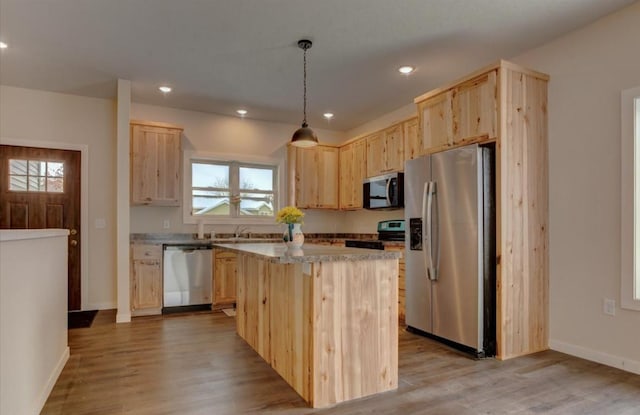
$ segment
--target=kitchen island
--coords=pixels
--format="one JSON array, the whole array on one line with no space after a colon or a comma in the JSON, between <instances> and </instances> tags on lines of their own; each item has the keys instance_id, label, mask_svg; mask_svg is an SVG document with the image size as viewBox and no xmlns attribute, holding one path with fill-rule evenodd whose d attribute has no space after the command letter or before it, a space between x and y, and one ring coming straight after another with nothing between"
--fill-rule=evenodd
<instances>
[{"instance_id":1,"label":"kitchen island","mask_svg":"<svg viewBox=\"0 0 640 415\"><path fill-rule=\"evenodd\" d=\"M398 378L398 252L306 244L299 250L288 253L283 243L239 243L235 244L214 244L214 248L236 252L238 256L237 271L237 311L236 322L238 334L267 362L313 407L325 407L337 403L397 388Z\"/></svg>"}]
</instances>

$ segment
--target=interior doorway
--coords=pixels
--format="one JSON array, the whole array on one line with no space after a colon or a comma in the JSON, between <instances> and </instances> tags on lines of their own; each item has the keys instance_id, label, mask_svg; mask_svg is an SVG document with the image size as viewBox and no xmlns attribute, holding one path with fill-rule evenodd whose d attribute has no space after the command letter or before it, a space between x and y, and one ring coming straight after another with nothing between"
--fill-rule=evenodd
<instances>
[{"instance_id":1,"label":"interior doorway","mask_svg":"<svg viewBox=\"0 0 640 415\"><path fill-rule=\"evenodd\" d=\"M62 228L70 230L68 250L68 308L70 310L81 310L81 181L81 151L4 145L0 145L0 229L25 229Z\"/></svg>"}]
</instances>

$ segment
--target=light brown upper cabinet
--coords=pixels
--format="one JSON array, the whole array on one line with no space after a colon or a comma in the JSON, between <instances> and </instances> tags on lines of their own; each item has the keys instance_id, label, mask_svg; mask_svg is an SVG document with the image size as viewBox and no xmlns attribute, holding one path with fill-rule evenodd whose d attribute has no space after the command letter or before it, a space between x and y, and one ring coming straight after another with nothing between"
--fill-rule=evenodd
<instances>
[{"instance_id":1,"label":"light brown upper cabinet","mask_svg":"<svg viewBox=\"0 0 640 415\"><path fill-rule=\"evenodd\" d=\"M447 89L438 90L433 94L417 103L421 133L422 153L427 154L443 150L450 147L462 144L496 139L497 131L497 70L492 70L458 84Z\"/></svg>"},{"instance_id":2,"label":"light brown upper cabinet","mask_svg":"<svg viewBox=\"0 0 640 415\"><path fill-rule=\"evenodd\" d=\"M315 208L338 209L339 205L338 173L339 167L339 148L330 146L319 145L311 148L300 148L293 146L288 146L289 203L301 208Z\"/></svg>"},{"instance_id":3,"label":"light brown upper cabinet","mask_svg":"<svg viewBox=\"0 0 640 415\"><path fill-rule=\"evenodd\" d=\"M366 176L367 155L366 152L366 139L361 139L341 147L339 155L340 165L339 172L340 176L339 185L339 191L340 209L349 210L362 208L363 202L362 192L363 190L363 181Z\"/></svg>"},{"instance_id":4,"label":"light brown upper cabinet","mask_svg":"<svg viewBox=\"0 0 640 415\"><path fill-rule=\"evenodd\" d=\"M419 137L419 125L418 118L416 117L407 120L402 123L404 131L404 137L405 143L404 148L405 160L414 159L422 155L422 145L421 141Z\"/></svg>"},{"instance_id":5,"label":"light brown upper cabinet","mask_svg":"<svg viewBox=\"0 0 640 415\"><path fill-rule=\"evenodd\" d=\"M500 62L479 70L451 84L424 94L414 100L417 105L425 154L473 143L495 143L496 227L497 330L497 358L505 359L548 349L549 330L548 213L548 177L547 88L549 76L506 61ZM449 102L451 106L450 116L448 112Z\"/></svg>"},{"instance_id":6,"label":"light brown upper cabinet","mask_svg":"<svg viewBox=\"0 0 640 415\"><path fill-rule=\"evenodd\" d=\"M436 95L418 103L418 109L420 129L422 132L421 140L422 146L421 150L423 154L429 153L436 149L440 149L445 148L453 143L453 123L452 108L453 92L449 90Z\"/></svg>"},{"instance_id":7,"label":"light brown upper cabinet","mask_svg":"<svg viewBox=\"0 0 640 415\"><path fill-rule=\"evenodd\" d=\"M367 177L375 176L394 171L402 171L404 167L404 133L402 123L400 123L383 130L375 133L366 137L367 145Z\"/></svg>"},{"instance_id":8,"label":"light brown upper cabinet","mask_svg":"<svg viewBox=\"0 0 640 415\"><path fill-rule=\"evenodd\" d=\"M453 96L453 145L484 138L491 139L496 138L497 126L496 71L494 70L459 85L452 90Z\"/></svg>"},{"instance_id":9,"label":"light brown upper cabinet","mask_svg":"<svg viewBox=\"0 0 640 415\"><path fill-rule=\"evenodd\" d=\"M159 123L131 121L131 205L180 206L180 182L181 142L182 128Z\"/></svg>"}]
</instances>

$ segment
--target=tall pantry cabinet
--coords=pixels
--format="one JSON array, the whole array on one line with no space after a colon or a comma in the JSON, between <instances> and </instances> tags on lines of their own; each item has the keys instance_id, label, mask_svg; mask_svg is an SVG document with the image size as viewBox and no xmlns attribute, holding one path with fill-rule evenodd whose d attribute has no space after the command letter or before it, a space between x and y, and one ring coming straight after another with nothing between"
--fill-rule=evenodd
<instances>
[{"instance_id":1,"label":"tall pantry cabinet","mask_svg":"<svg viewBox=\"0 0 640 415\"><path fill-rule=\"evenodd\" d=\"M548 349L548 200L547 75L527 69L506 61L500 62L480 70L455 83L424 94L413 101L417 104L422 153L428 154L472 143L495 143L496 158L497 352L497 358L506 359Z\"/></svg>"}]
</instances>

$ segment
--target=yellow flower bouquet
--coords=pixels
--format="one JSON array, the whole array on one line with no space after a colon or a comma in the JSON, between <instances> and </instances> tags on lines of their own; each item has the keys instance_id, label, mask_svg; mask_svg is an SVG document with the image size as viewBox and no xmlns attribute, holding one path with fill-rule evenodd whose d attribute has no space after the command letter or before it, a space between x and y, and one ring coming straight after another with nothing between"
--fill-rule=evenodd
<instances>
[{"instance_id":1,"label":"yellow flower bouquet","mask_svg":"<svg viewBox=\"0 0 640 415\"><path fill-rule=\"evenodd\" d=\"M302 219L304 215L297 207L293 206L286 206L277 212L276 218L276 222L278 223L293 224L297 223L302 224Z\"/></svg>"},{"instance_id":2,"label":"yellow flower bouquet","mask_svg":"<svg viewBox=\"0 0 640 415\"><path fill-rule=\"evenodd\" d=\"M283 223L287 225L287 231L283 234L283 239L287 244L297 248L301 247L304 241L304 235L300 229L300 224L303 224L302 219L305 215L296 206L287 206L277 212L276 219L276 223Z\"/></svg>"}]
</instances>

